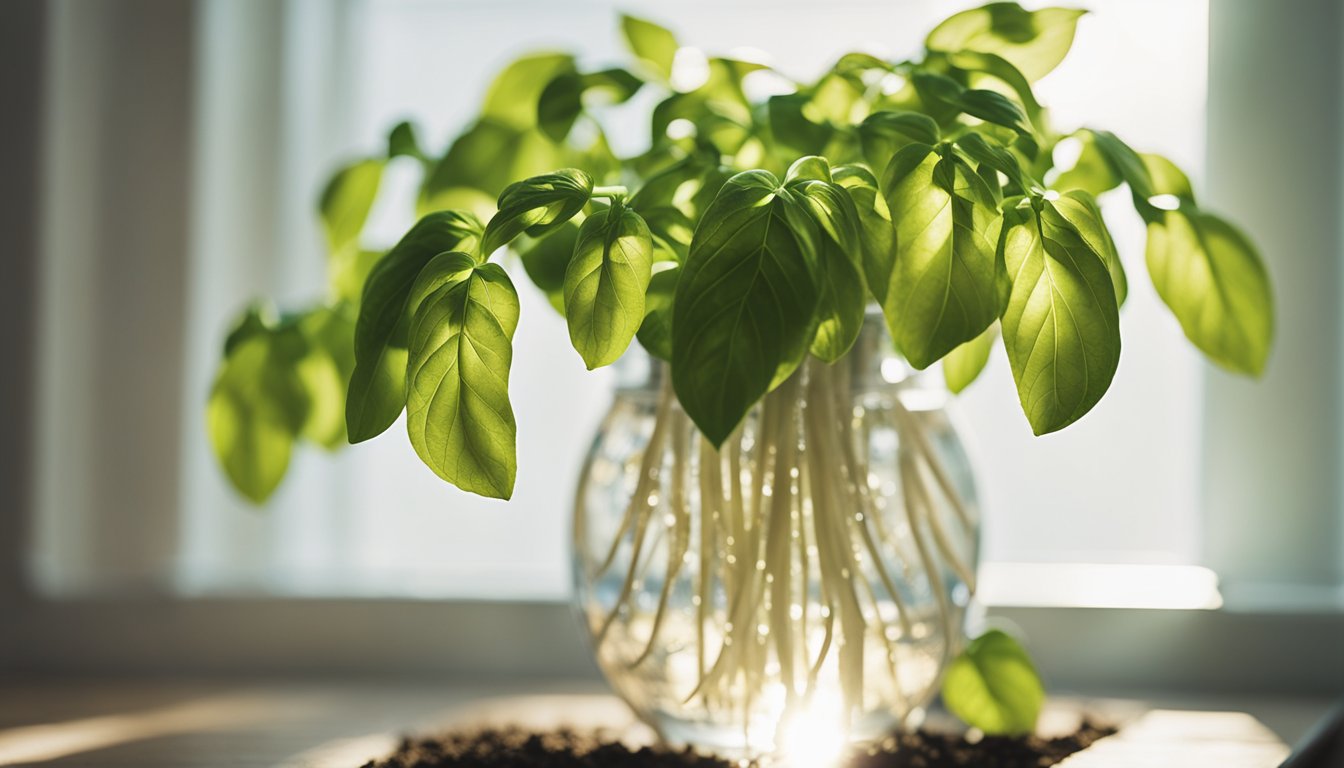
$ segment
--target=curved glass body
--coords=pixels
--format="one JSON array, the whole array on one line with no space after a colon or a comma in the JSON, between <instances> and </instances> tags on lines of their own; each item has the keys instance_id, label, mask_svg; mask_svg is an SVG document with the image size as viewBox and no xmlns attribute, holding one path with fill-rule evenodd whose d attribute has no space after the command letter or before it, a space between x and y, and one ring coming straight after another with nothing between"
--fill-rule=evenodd
<instances>
[{"instance_id":1,"label":"curved glass body","mask_svg":"<svg viewBox=\"0 0 1344 768\"><path fill-rule=\"evenodd\" d=\"M718 451L700 436L671 393L663 364L632 354L621 365L620 385L583 470L574 519L574 574L577 605L592 636L597 662L614 689L666 740L736 757L819 750L819 744L875 738L920 713L937 688L943 667L959 649L978 551L978 528L970 466L943 408L947 395L940 379L917 373L895 354L879 317L870 316L854 349L833 366L811 359L756 406Z\"/></svg>"}]
</instances>

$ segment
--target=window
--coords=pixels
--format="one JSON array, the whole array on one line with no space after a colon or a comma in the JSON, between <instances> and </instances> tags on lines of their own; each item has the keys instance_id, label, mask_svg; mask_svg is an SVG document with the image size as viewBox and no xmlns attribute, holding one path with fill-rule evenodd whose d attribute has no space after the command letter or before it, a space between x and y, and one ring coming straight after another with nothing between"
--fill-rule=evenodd
<instances>
[{"instance_id":1,"label":"window","mask_svg":"<svg viewBox=\"0 0 1344 768\"><path fill-rule=\"evenodd\" d=\"M806 78L849 49L910 52L949 7L935 2L682 3L672 15L657 3L545 2L538 0L366 0L343 3L240 4L215 0L199 8L194 73L186 104L194 114L185 299L169 307L185 325L173 368L153 372L178 384L181 408L157 404L157 423L168 423L183 457L153 475L171 490L146 513L168 524L168 541L152 541L129 511L119 511L118 548L80 541L79 516L96 514L100 489L117 481L104 470L71 496L70 479L97 463L69 465L64 457L137 447L134 435L110 433L115 424L81 422L81 410L47 405L38 431L46 440L43 476L35 564L49 591L78 593L108 583L109 573L163 575L177 593L562 599L569 591L567 548L571 490L587 443L606 406L608 376L585 373L560 321L537 294L525 289L512 389L520 427L519 488L510 505L458 493L421 466L397 428L371 443L330 456L304 449L269 508L252 510L228 489L204 441L201 409L227 319L251 296L269 294L283 301L305 301L317 292L323 263L312 202L326 171L339 159L378 150L388 127L404 117L416 118L429 145L438 151L475 110L490 75L516 53L538 47L573 49L598 62L618 56L617 8L673 20L684 41L712 50L761 49L787 72ZM976 462L986 520L985 560L992 562L1194 565L1202 562L1203 367L1144 280L1135 279L1123 316L1128 344L1112 392L1094 414L1062 434L1035 440L1020 417L1005 361L997 352L986 374L959 403L961 423ZM1109 1L1082 24L1071 59L1041 85L1041 96L1061 127L1095 124L1112 128L1135 146L1169 154L1198 180L1203 177L1209 27L1207 2ZM44 341L47 381L80 375L79 355L120 319L92 315L48 324ZM414 170L394 168L374 220L389 243L408 225ZM1142 274L1143 225L1114 204L1105 209L1131 271ZM79 268L78 248L69 248L47 269L47 297L58 295ZM122 380L71 398L88 409L105 409ZM644 125L613 139L635 150ZM77 37L85 27L68 19L58 30ZM871 30L871 40L851 39L855 26ZM52 109L91 110L71 99ZM82 558L94 546L107 557Z\"/></svg>"}]
</instances>

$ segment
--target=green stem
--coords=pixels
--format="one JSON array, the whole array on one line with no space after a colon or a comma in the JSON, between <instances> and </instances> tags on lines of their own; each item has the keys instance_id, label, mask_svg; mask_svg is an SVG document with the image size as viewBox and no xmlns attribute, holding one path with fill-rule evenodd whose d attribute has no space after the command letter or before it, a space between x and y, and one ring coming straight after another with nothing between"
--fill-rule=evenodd
<instances>
[{"instance_id":1,"label":"green stem","mask_svg":"<svg viewBox=\"0 0 1344 768\"><path fill-rule=\"evenodd\" d=\"M604 197L608 198L625 197L629 194L626 186L616 185L610 186L595 186L592 191L591 197Z\"/></svg>"}]
</instances>

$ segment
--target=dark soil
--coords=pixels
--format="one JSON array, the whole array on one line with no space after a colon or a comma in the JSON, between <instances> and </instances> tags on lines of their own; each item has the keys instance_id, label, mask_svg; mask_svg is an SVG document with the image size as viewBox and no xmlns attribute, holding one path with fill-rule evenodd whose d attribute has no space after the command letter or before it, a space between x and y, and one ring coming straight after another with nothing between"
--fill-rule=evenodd
<instances>
[{"instance_id":1,"label":"dark soil","mask_svg":"<svg viewBox=\"0 0 1344 768\"><path fill-rule=\"evenodd\" d=\"M394 754L385 760L367 762L363 768L627 768L737 768L737 764L685 751L657 748L632 749L621 744L565 730L543 733L531 733L519 730L488 730L427 738L405 738ZM986 737L972 743L960 735L931 733L923 731L892 736L880 744L853 753L844 768L1046 768L1115 731L1086 722L1080 730L1069 736L1051 739Z\"/></svg>"}]
</instances>

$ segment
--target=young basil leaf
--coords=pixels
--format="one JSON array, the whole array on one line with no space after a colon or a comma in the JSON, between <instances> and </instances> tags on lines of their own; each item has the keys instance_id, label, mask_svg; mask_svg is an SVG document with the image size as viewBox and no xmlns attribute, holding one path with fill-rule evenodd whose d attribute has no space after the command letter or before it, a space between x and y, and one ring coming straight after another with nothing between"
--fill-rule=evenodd
<instances>
[{"instance_id":1,"label":"young basil leaf","mask_svg":"<svg viewBox=\"0 0 1344 768\"><path fill-rule=\"evenodd\" d=\"M403 156L422 161L426 160L426 156L420 146L414 125L407 121L402 121L395 126L389 134L388 143L388 160Z\"/></svg>"},{"instance_id":2,"label":"young basil leaf","mask_svg":"<svg viewBox=\"0 0 1344 768\"><path fill-rule=\"evenodd\" d=\"M716 446L722 444L753 404L800 363L808 351L819 294L820 274L812 225L792 192L781 188L777 179L766 171L751 171L736 175L726 183L699 223L674 297L672 352L673 385L684 408L706 437Z\"/></svg>"},{"instance_id":3,"label":"young basil leaf","mask_svg":"<svg viewBox=\"0 0 1344 768\"><path fill-rule=\"evenodd\" d=\"M346 443L345 406L349 382L355 365L353 340L356 316L350 307L342 305L318 307L305 313L298 321L298 330L305 342L305 352L297 362L295 371L304 389L307 402L306 416L301 431L302 436L330 451Z\"/></svg>"},{"instance_id":4,"label":"young basil leaf","mask_svg":"<svg viewBox=\"0 0 1344 768\"><path fill-rule=\"evenodd\" d=\"M650 282L652 262L652 241L648 227L638 213L619 203L611 208L596 212L581 224L573 256L567 268L564 281L564 302L571 343L583 358L589 370L612 363L625 352L645 318L645 293Z\"/></svg>"},{"instance_id":5,"label":"young basil leaf","mask_svg":"<svg viewBox=\"0 0 1344 768\"><path fill-rule=\"evenodd\" d=\"M785 182L786 186L799 182L810 181L832 182L831 168L826 158L818 156L806 156L799 158L792 163L786 172Z\"/></svg>"},{"instance_id":6,"label":"young basil leaf","mask_svg":"<svg viewBox=\"0 0 1344 768\"><path fill-rule=\"evenodd\" d=\"M1011 293L1002 319L1003 339L1023 409L1036 436L1059 430L1086 414L1106 392L1117 368L1121 349L1115 290L1104 257L1092 249L1073 226L1047 201L1039 200L1040 212L1028 209L1022 219L1011 224L1002 246L1007 272L1011 280Z\"/></svg>"},{"instance_id":7,"label":"young basil leaf","mask_svg":"<svg viewBox=\"0 0 1344 768\"><path fill-rule=\"evenodd\" d=\"M1073 167L1062 172L1052 185L1053 189L1063 192L1076 189L1087 192L1095 197L1120 185L1123 180L1097 146L1096 138L1092 131L1080 130L1070 138L1082 144L1079 155Z\"/></svg>"},{"instance_id":8,"label":"young basil leaf","mask_svg":"<svg viewBox=\"0 0 1344 768\"><path fill-rule=\"evenodd\" d=\"M536 287L542 291L552 305L563 317L564 313L563 291L565 274L574 252L580 226L572 219L558 229L541 238L520 238L515 244L526 273Z\"/></svg>"},{"instance_id":9,"label":"young basil leaf","mask_svg":"<svg viewBox=\"0 0 1344 768\"><path fill-rule=\"evenodd\" d=\"M1084 190L1071 190L1053 201L1053 207L1076 231L1092 250L1102 256L1106 263L1114 285L1118 305L1123 305L1127 296L1127 277L1114 242L1106 226L1100 209L1095 199Z\"/></svg>"},{"instance_id":10,"label":"young basil leaf","mask_svg":"<svg viewBox=\"0 0 1344 768\"><path fill-rule=\"evenodd\" d=\"M1172 195L1183 200L1194 201L1194 195L1191 183L1186 175L1173 163L1168 159L1160 155L1144 153L1139 156L1152 183L1151 191L1155 195Z\"/></svg>"},{"instance_id":11,"label":"young basil leaf","mask_svg":"<svg viewBox=\"0 0 1344 768\"><path fill-rule=\"evenodd\" d=\"M466 253L445 253L438 255L425 271L434 277L432 285L417 285L418 293L434 288L416 310L411 326L406 378L408 383L407 426L410 442L424 463L443 479L466 491L495 498L510 498L516 475L516 426L508 395L513 336L519 316L518 296L506 273L496 264L479 264Z\"/></svg>"},{"instance_id":12,"label":"young basil leaf","mask_svg":"<svg viewBox=\"0 0 1344 768\"><path fill-rule=\"evenodd\" d=\"M1274 333L1273 299L1268 274L1253 244L1231 224L1186 202L1174 211L1161 211L1148 225L1147 266L1154 288L1180 322L1186 336L1216 364L1237 372L1258 375L1264 371Z\"/></svg>"},{"instance_id":13,"label":"young basil leaf","mask_svg":"<svg viewBox=\"0 0 1344 768\"><path fill-rule=\"evenodd\" d=\"M681 273L681 267L677 266L657 272L652 275L646 296L645 307L645 316L637 334L637 339L649 354L664 361L670 361L672 356L672 311L675 288Z\"/></svg>"},{"instance_id":14,"label":"young basil leaf","mask_svg":"<svg viewBox=\"0 0 1344 768\"><path fill-rule=\"evenodd\" d=\"M977 378L987 363L993 345L998 335L998 327L992 324L989 328L973 339L956 347L943 358L942 365L944 380L949 390L955 394L959 394Z\"/></svg>"},{"instance_id":15,"label":"young basil leaf","mask_svg":"<svg viewBox=\"0 0 1344 768\"><path fill-rule=\"evenodd\" d=\"M970 131L957 139L956 143L967 155L980 164L1005 175L1012 183L1016 184L1021 193L1027 193L1037 186L1031 179L1024 174L1015 156L1007 149L989 144L980 133Z\"/></svg>"},{"instance_id":16,"label":"young basil leaf","mask_svg":"<svg viewBox=\"0 0 1344 768\"><path fill-rule=\"evenodd\" d=\"M434 256L445 251L461 250L472 251L481 236L482 226L472 214L453 211L432 213L421 219L373 268L365 284L355 331L355 368L351 377L346 406L346 425L350 442L358 443L381 434L396 420L406 402L405 377L409 298L416 278Z\"/></svg>"},{"instance_id":17,"label":"young basil leaf","mask_svg":"<svg viewBox=\"0 0 1344 768\"><path fill-rule=\"evenodd\" d=\"M1130 187L1136 208L1146 221L1158 215L1156 211L1147 201L1154 196L1153 182L1143 161L1137 153L1112 133L1105 131L1090 130L1098 152L1105 158L1113 173L1121 179Z\"/></svg>"},{"instance_id":18,"label":"young basil leaf","mask_svg":"<svg viewBox=\"0 0 1344 768\"><path fill-rule=\"evenodd\" d=\"M536 126L538 100L544 87L563 72L574 71L574 58L568 54L550 53L526 55L514 61L498 74L488 90L480 117L516 129L528 129ZM490 158L497 162L499 158Z\"/></svg>"},{"instance_id":19,"label":"young basil leaf","mask_svg":"<svg viewBox=\"0 0 1344 768\"><path fill-rule=\"evenodd\" d=\"M363 228L379 188L384 162L380 159L368 159L351 164L341 169L330 179L321 196L320 203L320 213L330 252L335 253L348 248L356 248L359 235Z\"/></svg>"},{"instance_id":20,"label":"young basil leaf","mask_svg":"<svg viewBox=\"0 0 1344 768\"><path fill-rule=\"evenodd\" d=\"M863 258L859 243L858 215L848 192L842 187L829 181L812 178L808 174L830 178L830 170L822 158L803 158L788 173L797 179L786 185L796 192L804 208L817 224L820 267L823 278L818 313L818 327L811 348L811 353L828 363L835 362L847 352L856 340L863 324L868 290L864 277Z\"/></svg>"},{"instance_id":21,"label":"young basil leaf","mask_svg":"<svg viewBox=\"0 0 1344 768\"><path fill-rule=\"evenodd\" d=\"M969 89L951 78L930 72L916 71L912 78L912 83L922 98L942 103L976 118L1012 129L1020 134L1030 136L1031 129L1021 108L1005 96L994 91L979 89Z\"/></svg>"},{"instance_id":22,"label":"young basil leaf","mask_svg":"<svg viewBox=\"0 0 1344 768\"><path fill-rule=\"evenodd\" d=\"M539 129L553 140L559 142L567 138L575 122L583 110L585 102L594 94L605 98L607 104L619 104L629 100L643 85L643 81L625 70L616 68L591 73L563 72L546 86L539 97L537 121Z\"/></svg>"},{"instance_id":23,"label":"young basil leaf","mask_svg":"<svg viewBox=\"0 0 1344 768\"><path fill-rule=\"evenodd\" d=\"M1012 89L1017 96L1028 119L1037 130L1044 130L1043 109L1035 97L1029 82L1019 69L1006 59L996 54L969 50L964 50L948 55L948 61L956 68L971 72L984 74L999 80Z\"/></svg>"},{"instance_id":24,"label":"young basil leaf","mask_svg":"<svg viewBox=\"0 0 1344 768\"><path fill-rule=\"evenodd\" d=\"M498 211L486 226L481 252L486 257L524 232L533 237L539 237L561 226L579 212L590 201L593 185L591 177L583 171L575 169L564 169L517 182L505 188L498 200Z\"/></svg>"},{"instance_id":25,"label":"young basil leaf","mask_svg":"<svg viewBox=\"0 0 1344 768\"><path fill-rule=\"evenodd\" d=\"M894 340L912 365L922 370L958 346L978 336L996 318L995 281L995 252L1001 220L992 197L981 178L966 164L949 151L945 157L928 145L916 144L898 151L884 174L883 190L897 235L897 254L884 293L882 307Z\"/></svg>"},{"instance_id":26,"label":"young basil leaf","mask_svg":"<svg viewBox=\"0 0 1344 768\"><path fill-rule=\"evenodd\" d=\"M880 111L867 116L857 129L864 158L873 169L884 169L891 158L900 148L913 143L936 144L940 137L939 125L931 118L918 112Z\"/></svg>"},{"instance_id":27,"label":"young basil leaf","mask_svg":"<svg viewBox=\"0 0 1344 768\"><path fill-rule=\"evenodd\" d=\"M1036 11L1027 11L1014 2L994 2L982 7L961 12L945 20L929 34L925 45L931 50L950 53L966 50L997 54L1016 66L1028 80L1034 82L1050 72L1063 60L1072 44L1078 20L1086 11L1066 8L1046 8Z\"/></svg>"},{"instance_id":28,"label":"young basil leaf","mask_svg":"<svg viewBox=\"0 0 1344 768\"><path fill-rule=\"evenodd\" d=\"M969 725L991 735L1019 735L1032 733L1045 699L1044 688L1028 655L1016 640L999 630L990 630L971 642L947 668L942 687L942 699L949 711Z\"/></svg>"},{"instance_id":29,"label":"young basil leaf","mask_svg":"<svg viewBox=\"0 0 1344 768\"><path fill-rule=\"evenodd\" d=\"M622 15L621 20L622 31L630 51L643 63L666 82L670 81L675 56L679 46L675 36L667 29L652 22L628 15Z\"/></svg>"},{"instance_id":30,"label":"young basil leaf","mask_svg":"<svg viewBox=\"0 0 1344 768\"><path fill-rule=\"evenodd\" d=\"M296 373L296 367L305 350L302 338L293 327L279 329L265 326L238 338L217 372L206 408L207 431L214 451L232 485L253 503L262 503L272 494L286 473L293 445L306 420L309 404L302 382Z\"/></svg>"}]
</instances>

